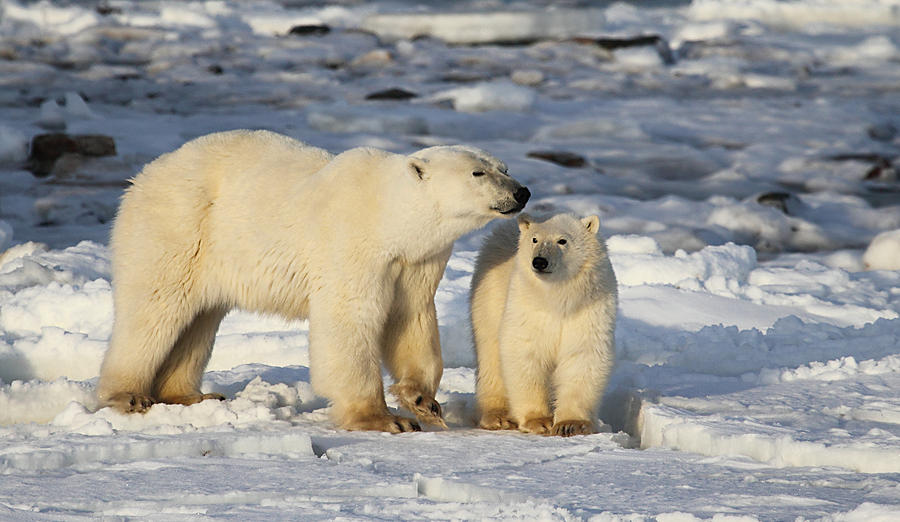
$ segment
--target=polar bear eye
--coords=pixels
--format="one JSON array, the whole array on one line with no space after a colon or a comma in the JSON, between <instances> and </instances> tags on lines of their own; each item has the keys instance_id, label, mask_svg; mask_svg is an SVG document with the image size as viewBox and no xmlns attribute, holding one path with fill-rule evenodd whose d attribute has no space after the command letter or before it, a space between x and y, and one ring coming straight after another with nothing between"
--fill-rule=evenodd
<instances>
[{"instance_id":1,"label":"polar bear eye","mask_svg":"<svg viewBox=\"0 0 900 522\"><path fill-rule=\"evenodd\" d=\"M485 176L485 172L481 171L476 171L471 174L475 177Z\"/></svg>"},{"instance_id":2,"label":"polar bear eye","mask_svg":"<svg viewBox=\"0 0 900 522\"><path fill-rule=\"evenodd\" d=\"M560 245L565 245L567 242L567 240L565 239L560 239L556 242Z\"/></svg>"},{"instance_id":3,"label":"polar bear eye","mask_svg":"<svg viewBox=\"0 0 900 522\"><path fill-rule=\"evenodd\" d=\"M533 243L537 243L538 242L536 237L533 237L532 240Z\"/></svg>"}]
</instances>

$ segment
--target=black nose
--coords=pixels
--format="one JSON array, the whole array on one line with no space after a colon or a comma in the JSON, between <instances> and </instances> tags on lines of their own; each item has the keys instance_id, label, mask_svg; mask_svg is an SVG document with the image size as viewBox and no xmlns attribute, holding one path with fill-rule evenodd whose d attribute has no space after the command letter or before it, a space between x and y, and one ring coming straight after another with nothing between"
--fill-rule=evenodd
<instances>
[{"instance_id":1,"label":"black nose","mask_svg":"<svg viewBox=\"0 0 900 522\"><path fill-rule=\"evenodd\" d=\"M531 194L529 190L523 186L515 191L514 196L515 201L520 205L524 206L529 199Z\"/></svg>"},{"instance_id":2,"label":"black nose","mask_svg":"<svg viewBox=\"0 0 900 522\"><path fill-rule=\"evenodd\" d=\"M542 257L534 257L532 261L532 265L536 270L543 271L548 267L549 263L547 259Z\"/></svg>"}]
</instances>

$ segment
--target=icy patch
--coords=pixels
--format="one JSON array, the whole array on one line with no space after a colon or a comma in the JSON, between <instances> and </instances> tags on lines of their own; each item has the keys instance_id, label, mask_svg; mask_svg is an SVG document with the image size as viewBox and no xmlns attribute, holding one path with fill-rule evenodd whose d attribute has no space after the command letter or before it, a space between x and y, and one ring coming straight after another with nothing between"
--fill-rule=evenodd
<instances>
[{"instance_id":1,"label":"icy patch","mask_svg":"<svg viewBox=\"0 0 900 522\"><path fill-rule=\"evenodd\" d=\"M368 17L362 23L362 28L369 30L388 40L411 39L423 36L431 36L452 44L471 44L524 42L552 38L564 38L594 32L605 25L604 11L597 9L548 9L543 10L512 12L443 13L413 14L380 14Z\"/></svg>"},{"instance_id":2,"label":"icy patch","mask_svg":"<svg viewBox=\"0 0 900 522\"><path fill-rule=\"evenodd\" d=\"M644 404L638 420L642 447L664 447L711 455L743 455L774 466L834 466L865 473L900 473L900 454L897 449L900 439L894 432L900 421L900 398L894 390L900 379L900 363L895 355L882 360L870 360L858 365L846 359L822 364L815 363L793 371L782 371L778 377L781 383L761 386L748 391L711 397L662 396L657 404ZM763 372L761 378L770 382L772 374ZM787 397L791 397L792 407L784 404Z\"/></svg>"},{"instance_id":3,"label":"icy patch","mask_svg":"<svg viewBox=\"0 0 900 522\"><path fill-rule=\"evenodd\" d=\"M688 9L688 17L699 20L715 20L728 19L743 20L748 19L757 20L773 26L798 30L821 24L827 24L840 27L850 27L893 26L900 25L900 17L894 0L825 0L803 1L768 0L694 0Z\"/></svg>"},{"instance_id":4,"label":"icy patch","mask_svg":"<svg viewBox=\"0 0 900 522\"><path fill-rule=\"evenodd\" d=\"M52 471L71 467L76 469L95 468L100 465L107 466L156 459L174 459L180 457L227 457L272 456L298 458L314 458L310 436L299 432L265 433L242 432L238 433L220 433L211 434L191 434L185 435L145 437L141 439L130 438L114 441L107 439L99 441L73 442L61 447L40 447L18 451L5 451L0 454L0 474Z\"/></svg>"},{"instance_id":5,"label":"icy patch","mask_svg":"<svg viewBox=\"0 0 900 522\"><path fill-rule=\"evenodd\" d=\"M27 137L19 131L4 125L0 125L0 165L18 165L24 163L28 155L29 141ZM2 250L4 242L0 241L0 252Z\"/></svg>"},{"instance_id":6,"label":"icy patch","mask_svg":"<svg viewBox=\"0 0 900 522\"><path fill-rule=\"evenodd\" d=\"M13 235L13 230L11 226L6 221L0 220L0 251L2 251L11 243ZM2 267L2 256L0 256L0 267Z\"/></svg>"},{"instance_id":7,"label":"icy patch","mask_svg":"<svg viewBox=\"0 0 900 522\"><path fill-rule=\"evenodd\" d=\"M493 111L523 112L529 110L533 104L536 96L533 90L504 80L490 83L483 83L469 87L461 87L440 92L430 97L434 101L448 100L452 102L454 109L461 112L474 113Z\"/></svg>"}]
</instances>

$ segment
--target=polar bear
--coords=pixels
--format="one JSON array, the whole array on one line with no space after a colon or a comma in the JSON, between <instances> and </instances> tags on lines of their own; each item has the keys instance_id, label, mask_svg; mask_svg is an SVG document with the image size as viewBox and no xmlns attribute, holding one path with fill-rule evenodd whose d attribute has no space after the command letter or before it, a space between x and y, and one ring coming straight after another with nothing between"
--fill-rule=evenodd
<instances>
[{"instance_id":1,"label":"polar bear","mask_svg":"<svg viewBox=\"0 0 900 522\"><path fill-rule=\"evenodd\" d=\"M369 148L352 149L337 156L282 135L266 131L239 130L202 136L146 165L123 196L111 235L114 317L110 346L103 360L97 393L101 404L127 412L144 412L155 402L189 404L221 395L200 393L200 384L220 321L233 307L309 321L311 381L315 390L331 402L334 421L344 429L398 432L420 429L418 423L390 413L385 402L381 372L382 362L396 381L390 390L420 421L443 425L439 404L433 399L443 370L433 297L456 239L497 217L513 215L522 209L531 194L509 175L505 164L483 151L462 145L427 148L406 156Z\"/></svg>"},{"instance_id":2,"label":"polar bear","mask_svg":"<svg viewBox=\"0 0 900 522\"><path fill-rule=\"evenodd\" d=\"M566 436L594 433L593 419L613 366L615 357L614 333L617 310L617 284L604 241L599 235L599 219L596 215L580 219L567 214L561 214L539 221L523 213L516 223L503 223L488 237L477 259L473 277L470 308L478 364L476 398L481 415L479 426L488 429L518 429L524 432ZM551 394L555 405L551 413Z\"/></svg>"}]
</instances>

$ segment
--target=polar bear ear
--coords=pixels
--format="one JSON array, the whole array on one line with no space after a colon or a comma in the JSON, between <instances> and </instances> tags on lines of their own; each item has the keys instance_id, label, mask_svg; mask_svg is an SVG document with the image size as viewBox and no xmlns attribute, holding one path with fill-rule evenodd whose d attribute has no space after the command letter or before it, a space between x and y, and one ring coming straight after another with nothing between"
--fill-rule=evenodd
<instances>
[{"instance_id":1,"label":"polar bear ear","mask_svg":"<svg viewBox=\"0 0 900 522\"><path fill-rule=\"evenodd\" d=\"M595 234L599 232L600 223L600 219L597 215L593 215L581 219L581 222L588 232Z\"/></svg>"},{"instance_id":2,"label":"polar bear ear","mask_svg":"<svg viewBox=\"0 0 900 522\"><path fill-rule=\"evenodd\" d=\"M408 160L408 167L411 174L415 176L420 180L424 180L428 177L426 173L426 161L420 158L410 157Z\"/></svg>"},{"instance_id":3,"label":"polar bear ear","mask_svg":"<svg viewBox=\"0 0 900 522\"><path fill-rule=\"evenodd\" d=\"M528 229L533 222L533 217L526 213L522 213L518 216L517 220L520 231L524 231Z\"/></svg>"}]
</instances>

